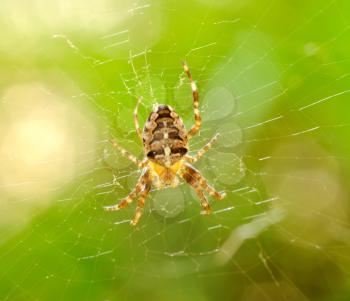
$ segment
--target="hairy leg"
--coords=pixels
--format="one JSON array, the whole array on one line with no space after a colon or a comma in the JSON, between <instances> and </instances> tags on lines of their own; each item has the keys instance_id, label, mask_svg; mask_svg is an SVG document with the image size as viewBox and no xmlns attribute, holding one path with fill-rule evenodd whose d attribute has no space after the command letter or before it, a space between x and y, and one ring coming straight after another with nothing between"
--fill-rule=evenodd
<instances>
[{"instance_id":1,"label":"hairy leg","mask_svg":"<svg viewBox=\"0 0 350 301\"><path fill-rule=\"evenodd\" d=\"M211 213L211 208L209 203L203 192L203 189L195 176L185 169L183 170L181 170L180 175L188 184L192 186L200 200L202 208L204 213L209 214Z\"/></svg>"},{"instance_id":2,"label":"hairy leg","mask_svg":"<svg viewBox=\"0 0 350 301\"><path fill-rule=\"evenodd\" d=\"M138 135L140 139L142 139L142 135L139 124L138 116L138 112L139 106L142 100L142 97L139 97L133 114L135 127L137 135Z\"/></svg>"},{"instance_id":3,"label":"hairy leg","mask_svg":"<svg viewBox=\"0 0 350 301\"><path fill-rule=\"evenodd\" d=\"M114 140L114 139L110 140L110 141L113 147L119 151L122 155L131 161L136 165L139 167L143 167L145 166L145 162L138 159L137 158L122 147Z\"/></svg>"},{"instance_id":4,"label":"hairy leg","mask_svg":"<svg viewBox=\"0 0 350 301\"><path fill-rule=\"evenodd\" d=\"M188 133L188 136L191 137L195 135L199 130L201 126L201 118L199 108L199 96L198 92L197 87L193 79L190 71L186 63L184 61L183 66L184 70L189 78L193 96L193 104L194 110L195 124L193 125Z\"/></svg>"},{"instance_id":5,"label":"hairy leg","mask_svg":"<svg viewBox=\"0 0 350 301\"><path fill-rule=\"evenodd\" d=\"M105 206L104 209L107 211L115 211L124 208L129 204L139 195L141 191L143 191L146 185L146 179L148 179L149 170L147 169L146 169L141 176L138 181L135 187L130 193L127 197L123 198L120 202L114 205L109 206Z\"/></svg>"},{"instance_id":6,"label":"hairy leg","mask_svg":"<svg viewBox=\"0 0 350 301\"><path fill-rule=\"evenodd\" d=\"M186 155L185 158L188 161L193 163L197 161L209 150L210 150L213 145L218 139L220 135L218 132L212 139L197 152L194 156Z\"/></svg>"},{"instance_id":7,"label":"hairy leg","mask_svg":"<svg viewBox=\"0 0 350 301\"><path fill-rule=\"evenodd\" d=\"M185 174L189 175L192 179L198 183L198 186L216 199L219 200L223 199L226 195L225 193L221 193L219 192L209 184L205 178L201 175L199 171L194 168L194 167L187 163L185 163L182 169Z\"/></svg>"},{"instance_id":8,"label":"hairy leg","mask_svg":"<svg viewBox=\"0 0 350 301\"><path fill-rule=\"evenodd\" d=\"M141 192L139 198L136 210L135 215L132 221L131 220L131 225L135 226L138 222L142 215L143 211L143 209L147 195L148 195L151 188L151 181L149 178L149 182L145 184L144 190Z\"/></svg>"}]
</instances>

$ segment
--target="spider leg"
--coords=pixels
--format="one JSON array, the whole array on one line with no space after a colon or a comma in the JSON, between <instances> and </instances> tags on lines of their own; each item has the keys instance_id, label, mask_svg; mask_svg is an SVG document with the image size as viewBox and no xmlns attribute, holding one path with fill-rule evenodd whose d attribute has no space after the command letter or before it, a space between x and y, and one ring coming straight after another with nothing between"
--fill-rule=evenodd
<instances>
[{"instance_id":1,"label":"spider leg","mask_svg":"<svg viewBox=\"0 0 350 301\"><path fill-rule=\"evenodd\" d=\"M199 188L195 188L195 190L197 194L200 199L203 210L202 212L205 214L211 214L212 210L210 205L202 190Z\"/></svg>"},{"instance_id":2,"label":"spider leg","mask_svg":"<svg viewBox=\"0 0 350 301\"><path fill-rule=\"evenodd\" d=\"M143 183L138 183L128 196L119 201L120 202L114 205L106 206L103 208L107 211L117 211L117 210L125 208L127 205L131 203L140 192L144 186Z\"/></svg>"},{"instance_id":3,"label":"spider leg","mask_svg":"<svg viewBox=\"0 0 350 301\"><path fill-rule=\"evenodd\" d=\"M142 139L142 133L140 129L138 117L138 112L139 106L142 100L142 97L139 97L133 114L134 120L134 121L136 132L140 139Z\"/></svg>"},{"instance_id":4,"label":"spider leg","mask_svg":"<svg viewBox=\"0 0 350 301\"><path fill-rule=\"evenodd\" d=\"M189 78L193 96L193 104L194 110L195 124L193 125L188 133L189 138L195 135L199 130L201 126L201 118L199 108L199 96L196 84L193 79L191 74L189 68L185 62L183 62L183 66L184 70Z\"/></svg>"},{"instance_id":5,"label":"spider leg","mask_svg":"<svg viewBox=\"0 0 350 301\"><path fill-rule=\"evenodd\" d=\"M138 222L141 217L143 212L143 208L145 203L146 198L151 188L151 179L148 179L148 182L146 182L145 186L139 197L139 198L136 210L135 215L132 221L131 220L131 225L135 226Z\"/></svg>"},{"instance_id":6,"label":"spider leg","mask_svg":"<svg viewBox=\"0 0 350 301\"><path fill-rule=\"evenodd\" d=\"M136 165L139 167L144 167L146 162L145 161L141 161L138 159L133 155L123 148L114 140L114 139L110 140L110 141L113 147L119 151L122 155L131 161Z\"/></svg>"},{"instance_id":7,"label":"spider leg","mask_svg":"<svg viewBox=\"0 0 350 301\"><path fill-rule=\"evenodd\" d=\"M145 170L139 179L135 187L130 193L129 195L121 200L116 204L114 205L106 206L103 208L107 211L116 211L124 208L129 204L138 196L145 186L145 178L149 176L147 176L149 172L148 170Z\"/></svg>"},{"instance_id":8,"label":"spider leg","mask_svg":"<svg viewBox=\"0 0 350 301\"><path fill-rule=\"evenodd\" d=\"M199 160L213 145L218 139L220 135L218 132L212 139L197 152L194 156L186 155L185 158L188 161L193 163Z\"/></svg>"},{"instance_id":9,"label":"spider leg","mask_svg":"<svg viewBox=\"0 0 350 301\"><path fill-rule=\"evenodd\" d=\"M180 172L180 176L189 184L190 184L195 191L200 200L202 208L203 208L205 214L210 214L211 212L211 208L209 203L207 199L203 193L203 190L198 181L195 175L193 175L190 171L186 170L184 170Z\"/></svg>"},{"instance_id":10,"label":"spider leg","mask_svg":"<svg viewBox=\"0 0 350 301\"><path fill-rule=\"evenodd\" d=\"M185 175L186 174L187 174L198 183L198 185L210 195L214 197L215 199L219 200L223 199L226 195L226 193L223 193L219 192L209 184L205 178L201 175L199 171L194 168L194 167L187 163L185 163L183 167Z\"/></svg>"}]
</instances>

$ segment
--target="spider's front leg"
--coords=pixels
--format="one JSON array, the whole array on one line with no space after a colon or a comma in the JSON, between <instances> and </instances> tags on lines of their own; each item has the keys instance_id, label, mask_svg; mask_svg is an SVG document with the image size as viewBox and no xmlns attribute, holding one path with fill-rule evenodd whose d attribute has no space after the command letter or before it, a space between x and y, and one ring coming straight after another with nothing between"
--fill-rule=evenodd
<instances>
[{"instance_id":1,"label":"spider's front leg","mask_svg":"<svg viewBox=\"0 0 350 301\"><path fill-rule=\"evenodd\" d=\"M201 118L199 108L199 95L198 90L196 84L193 79L190 71L189 68L185 62L184 61L183 66L184 70L186 73L190 81L191 88L193 96L193 105L195 121L195 124L193 125L188 133L189 138L195 135L199 130L201 126Z\"/></svg>"},{"instance_id":2,"label":"spider's front leg","mask_svg":"<svg viewBox=\"0 0 350 301\"><path fill-rule=\"evenodd\" d=\"M221 193L217 191L211 186L209 184L206 180L200 173L200 172L188 163L184 163L184 164L180 171L180 175L186 182L192 186L197 194L201 201L201 204L206 213L210 213L211 211L209 203L203 193L203 189L204 190L216 199L219 200L223 199L226 195L225 193Z\"/></svg>"},{"instance_id":3,"label":"spider's front leg","mask_svg":"<svg viewBox=\"0 0 350 301\"><path fill-rule=\"evenodd\" d=\"M142 140L142 134L139 124L138 116L138 112L139 106L142 100L142 97L139 97L135 108L134 111L133 115L134 119L134 123L136 132L140 139Z\"/></svg>"}]
</instances>

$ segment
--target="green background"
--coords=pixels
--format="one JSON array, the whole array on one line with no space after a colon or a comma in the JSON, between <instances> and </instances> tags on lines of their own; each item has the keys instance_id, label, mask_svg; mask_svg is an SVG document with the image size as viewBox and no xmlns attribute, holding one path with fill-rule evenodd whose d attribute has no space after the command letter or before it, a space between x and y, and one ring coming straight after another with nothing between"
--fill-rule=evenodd
<instances>
[{"instance_id":1,"label":"green background","mask_svg":"<svg viewBox=\"0 0 350 301\"><path fill-rule=\"evenodd\" d=\"M350 3L346 1L258 1L252 0L230 1L106 1L4 1L0 8L0 76L1 102L0 219L0 300L348 300L350 296L349 162L350 70ZM143 125L154 103L169 103L182 116L187 127L193 122L191 90L181 65L182 60L187 61L199 88L203 126L201 134L191 142L191 150L198 150L216 132L222 133L219 142L196 166L215 187L228 193L228 197L219 202L211 201L215 213L210 216L201 216L198 200L186 184L165 193L152 191L138 227L128 225L135 211L135 203L120 212L103 212L103 206L112 204L127 194L136 182L139 170L124 160L107 142L113 136L129 151L142 158L142 146L135 133L132 114L138 96L143 96L139 119ZM60 148L49 139L53 134L44 122L52 122L66 137ZM26 125L19 135L16 126L31 116L31 122L44 121L30 131ZM36 157L42 152L49 155L41 160Z\"/></svg>"}]
</instances>

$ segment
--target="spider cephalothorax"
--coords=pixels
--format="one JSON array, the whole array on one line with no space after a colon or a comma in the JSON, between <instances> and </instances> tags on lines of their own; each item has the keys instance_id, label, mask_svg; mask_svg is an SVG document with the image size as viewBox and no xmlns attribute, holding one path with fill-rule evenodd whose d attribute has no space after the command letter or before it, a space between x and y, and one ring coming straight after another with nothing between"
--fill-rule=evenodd
<instances>
[{"instance_id":1,"label":"spider cephalothorax","mask_svg":"<svg viewBox=\"0 0 350 301\"><path fill-rule=\"evenodd\" d=\"M205 213L211 213L210 206L204 194L204 191L208 193L217 199L222 199L226 194L220 193L210 186L204 178L190 163L195 162L209 150L212 145L218 138L218 134L213 137L211 141L204 146L194 157L187 154L189 147L188 145L189 139L199 131L201 124L201 119L199 109L199 103L197 87L186 64L183 64L184 69L190 80L194 103L195 123L187 133L182 120L174 110L168 105L155 105L153 112L149 115L142 133L140 129L137 115L141 97L139 100L135 109L134 116L134 120L137 133L142 140L145 155L145 159L140 161L121 147L113 140L112 145L120 151L125 156L139 167L143 168L141 176L133 191L125 198L115 205L105 207L106 210L118 210L123 208L135 198L139 198L135 216L131 223L132 225L136 225L142 214L142 210L147 196L152 186L161 189L168 187L176 187L179 183L179 178L181 178L191 185L195 190L200 200Z\"/></svg>"}]
</instances>

